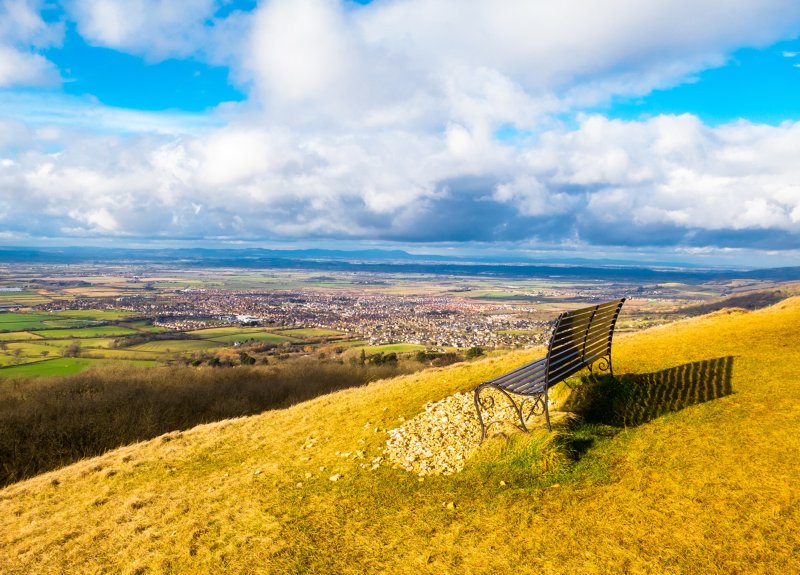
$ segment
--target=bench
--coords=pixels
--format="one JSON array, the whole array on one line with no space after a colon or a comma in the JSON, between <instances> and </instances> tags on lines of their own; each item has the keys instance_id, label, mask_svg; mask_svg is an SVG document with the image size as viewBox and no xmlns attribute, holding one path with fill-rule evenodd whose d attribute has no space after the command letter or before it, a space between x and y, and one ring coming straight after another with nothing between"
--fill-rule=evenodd
<instances>
[{"instance_id":1,"label":"bench","mask_svg":"<svg viewBox=\"0 0 800 575\"><path fill-rule=\"evenodd\" d=\"M545 415L547 427L551 431L548 402L548 389L584 368L588 368L592 374L595 362L599 371L608 371L613 378L611 350L614 327L625 298L563 313L557 318L550 340L547 355L543 358L526 364L514 370L479 384L474 391L474 401L481 427L481 442L485 439L488 427L503 420L485 422L482 411L492 410L496 399L486 390L495 389L507 398L514 410L521 430L527 432L526 421L533 415Z\"/></svg>"}]
</instances>

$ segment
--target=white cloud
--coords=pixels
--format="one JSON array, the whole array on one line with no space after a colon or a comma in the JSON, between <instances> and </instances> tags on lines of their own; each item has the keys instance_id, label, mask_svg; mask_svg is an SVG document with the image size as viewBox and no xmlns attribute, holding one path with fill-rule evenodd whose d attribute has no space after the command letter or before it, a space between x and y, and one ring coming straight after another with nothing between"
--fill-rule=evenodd
<instances>
[{"instance_id":1,"label":"white cloud","mask_svg":"<svg viewBox=\"0 0 800 575\"><path fill-rule=\"evenodd\" d=\"M402 54L414 65L437 75L455 65L492 69L512 79L532 94L571 89L576 85L605 87L595 98L601 98L613 93L643 93L655 87L673 83L711 64L721 64L729 50L746 45L763 45L798 31L800 6L792 0L742 0L733 11L726 0L712 0L700 3L689 0L669 0L658 2L642 2L635 0L611 0L604 2L565 0L556 4L510 0L397 0L376 3L357 13L356 19L367 43L375 48Z\"/></svg>"},{"instance_id":2,"label":"white cloud","mask_svg":"<svg viewBox=\"0 0 800 575\"><path fill-rule=\"evenodd\" d=\"M0 5L0 37L5 44L20 44L37 48L43 48L60 44L63 33L63 25L59 23L47 23L42 18L40 12L44 5L43 0L4 0Z\"/></svg>"},{"instance_id":3,"label":"white cloud","mask_svg":"<svg viewBox=\"0 0 800 575\"><path fill-rule=\"evenodd\" d=\"M251 104L260 110L260 122L317 133L333 130L398 129L435 133L454 123L472 132L491 131L508 124L527 130L545 128L553 115L603 103L618 95L639 95L694 79L693 75L709 67L722 65L733 50L747 46L762 46L800 32L800 4L792 0L742 0L733 11L726 0L711 0L698 4L690 0L586 2L582 0L566 0L555 5L517 0L390 0L357 7L335 0L267 0L251 15L240 17L232 28L238 36L247 31L248 42L236 42L229 33L217 36L217 43L240 50L228 57L235 79L251 88Z\"/></svg>"},{"instance_id":4,"label":"white cloud","mask_svg":"<svg viewBox=\"0 0 800 575\"><path fill-rule=\"evenodd\" d=\"M55 66L36 51L59 43L63 34L63 27L59 24L48 24L41 17L39 13L42 3L34 0L6 0L0 4L0 88L19 86L44 86L53 85L59 82L59 74Z\"/></svg>"},{"instance_id":5,"label":"white cloud","mask_svg":"<svg viewBox=\"0 0 800 575\"><path fill-rule=\"evenodd\" d=\"M94 45L123 50L142 55L154 60L191 55L200 50L210 37L207 23L213 16L216 6L215 0L182 0L178 2L169 0L73 0L70 5L70 11L78 26L78 31L86 40Z\"/></svg>"},{"instance_id":6,"label":"white cloud","mask_svg":"<svg viewBox=\"0 0 800 575\"><path fill-rule=\"evenodd\" d=\"M578 131L556 138L562 171L556 181L600 188L587 193L589 207L616 220L627 221L643 226L656 226L667 223L685 229L724 230L769 229L798 234L800 229L790 216L800 203L800 168L792 159L791 147L800 145L800 123L773 127L742 122L716 128L704 126L692 116L662 116L646 122L614 122L598 117L588 118ZM609 160L609 156L626 158L617 165ZM594 134L606 134L602 143ZM624 169L628 162L637 169Z\"/></svg>"},{"instance_id":7,"label":"white cloud","mask_svg":"<svg viewBox=\"0 0 800 575\"><path fill-rule=\"evenodd\" d=\"M516 178L510 182L496 185L493 199L499 202L511 204L522 216L558 216L569 212L577 207L580 201L579 197L562 192L554 192L532 176L524 175Z\"/></svg>"},{"instance_id":8,"label":"white cloud","mask_svg":"<svg viewBox=\"0 0 800 575\"><path fill-rule=\"evenodd\" d=\"M348 37L343 11L339 3L334 0L274 0L267 3L255 15L252 51L253 65L265 97L273 98L279 102L292 102L312 99L317 100L337 89L337 85L354 80L354 71L348 68L357 61L357 52Z\"/></svg>"},{"instance_id":9,"label":"white cloud","mask_svg":"<svg viewBox=\"0 0 800 575\"><path fill-rule=\"evenodd\" d=\"M223 187L231 186L273 169L275 160L270 135L264 131L255 129L230 127L210 135L207 139L198 142L193 146L196 153L197 177L208 185ZM280 157L279 162L288 161L288 157Z\"/></svg>"},{"instance_id":10,"label":"white cloud","mask_svg":"<svg viewBox=\"0 0 800 575\"><path fill-rule=\"evenodd\" d=\"M34 53L26 52L0 45L0 88L12 86L28 86L51 85L58 81L58 73L53 65L42 56Z\"/></svg>"},{"instance_id":11,"label":"white cloud","mask_svg":"<svg viewBox=\"0 0 800 575\"><path fill-rule=\"evenodd\" d=\"M106 208L101 208L84 212L74 211L70 212L70 217L76 220L81 221L86 223L92 231L96 231L104 233L112 233L118 230L119 224Z\"/></svg>"},{"instance_id":12,"label":"white cloud","mask_svg":"<svg viewBox=\"0 0 800 575\"><path fill-rule=\"evenodd\" d=\"M232 77L251 92L250 105L261 112L260 122L310 131L380 129L439 130L453 121L471 130L492 129L507 123L526 129L540 129L550 115L602 103L616 95L637 95L693 79L692 75L708 67L722 65L732 50L747 46L762 46L800 32L800 5L794 0L741 0L734 11L726 0L709 0L699 4L691 0L585 2L581 0L564 0L556 5L520 0L386 0L359 7L339 0L263 0L252 13L234 11L224 17L214 17L221 0L72 0L70 12L80 32L90 43L142 55L151 60L190 56L230 65Z\"/></svg>"},{"instance_id":13,"label":"white cloud","mask_svg":"<svg viewBox=\"0 0 800 575\"><path fill-rule=\"evenodd\" d=\"M574 130L554 129L524 146L512 147L453 127L435 136L405 132L315 136L238 124L196 136L148 137L82 136L56 154L32 149L11 161L0 162L0 203L5 206L3 223L14 231L35 233L35 225L69 234L188 237L323 237L440 241L495 240L583 241L595 244L665 244L735 246L748 233L790 234L776 237L774 248L797 247L800 230L800 169L792 152L800 147L800 123L772 127L743 122L711 128L691 116L660 116L644 122L622 122L589 115Z\"/></svg>"}]
</instances>

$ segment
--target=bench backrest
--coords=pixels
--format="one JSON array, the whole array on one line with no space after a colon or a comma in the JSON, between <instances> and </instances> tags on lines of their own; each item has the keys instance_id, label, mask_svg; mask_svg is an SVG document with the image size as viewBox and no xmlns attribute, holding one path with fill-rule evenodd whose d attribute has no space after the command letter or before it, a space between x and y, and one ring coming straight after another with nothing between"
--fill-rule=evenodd
<instances>
[{"instance_id":1,"label":"bench backrest","mask_svg":"<svg viewBox=\"0 0 800 575\"><path fill-rule=\"evenodd\" d=\"M546 377L548 387L564 379L597 361L605 357L610 358L613 333L616 321L625 298L563 313L558 318L549 346L547 358Z\"/></svg>"}]
</instances>

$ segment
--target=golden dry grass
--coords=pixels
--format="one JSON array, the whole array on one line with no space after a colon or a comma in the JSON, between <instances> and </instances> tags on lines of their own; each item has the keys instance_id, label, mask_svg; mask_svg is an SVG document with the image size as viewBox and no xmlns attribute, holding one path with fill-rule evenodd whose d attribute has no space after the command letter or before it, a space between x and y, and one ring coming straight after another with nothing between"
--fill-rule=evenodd
<instances>
[{"instance_id":1,"label":"golden dry grass","mask_svg":"<svg viewBox=\"0 0 800 575\"><path fill-rule=\"evenodd\" d=\"M615 342L615 370L619 373L650 373L694 361L734 355L733 394L660 417L640 427L594 434L592 446L577 463L569 463L553 445L558 439L538 433L489 442L460 475L424 480L384 467L372 472L359 466L380 454L388 429L418 412L423 404L466 389L539 354L534 351L428 371L326 396L280 411L207 425L124 448L0 490L0 572L5 574L84 573L544 573L548 574L655 573L800 573L800 484L797 480L800 448L800 297L760 311L717 314L620 338Z\"/></svg>"}]
</instances>

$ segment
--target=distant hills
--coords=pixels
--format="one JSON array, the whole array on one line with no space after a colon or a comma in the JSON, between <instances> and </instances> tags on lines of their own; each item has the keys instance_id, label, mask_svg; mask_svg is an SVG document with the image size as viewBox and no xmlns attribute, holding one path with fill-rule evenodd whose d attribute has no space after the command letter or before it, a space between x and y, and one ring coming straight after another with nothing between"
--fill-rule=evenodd
<instances>
[{"instance_id":1,"label":"distant hills","mask_svg":"<svg viewBox=\"0 0 800 575\"><path fill-rule=\"evenodd\" d=\"M412 254L402 250L369 249L352 251L317 249L284 250L253 248L240 249L172 248L137 249L84 247L0 247L0 263L89 264L175 265L185 267L209 267L295 269L326 271L429 274L437 275L519 277L557 277L613 280L674 281L702 281L712 279L741 278L781 281L800 280L800 266L765 269L737 269L705 268L688 265L676 266L637 263L607 259L600 264L588 259L572 258L557 261L509 260L501 257L471 258L467 259L453 256Z\"/></svg>"}]
</instances>

